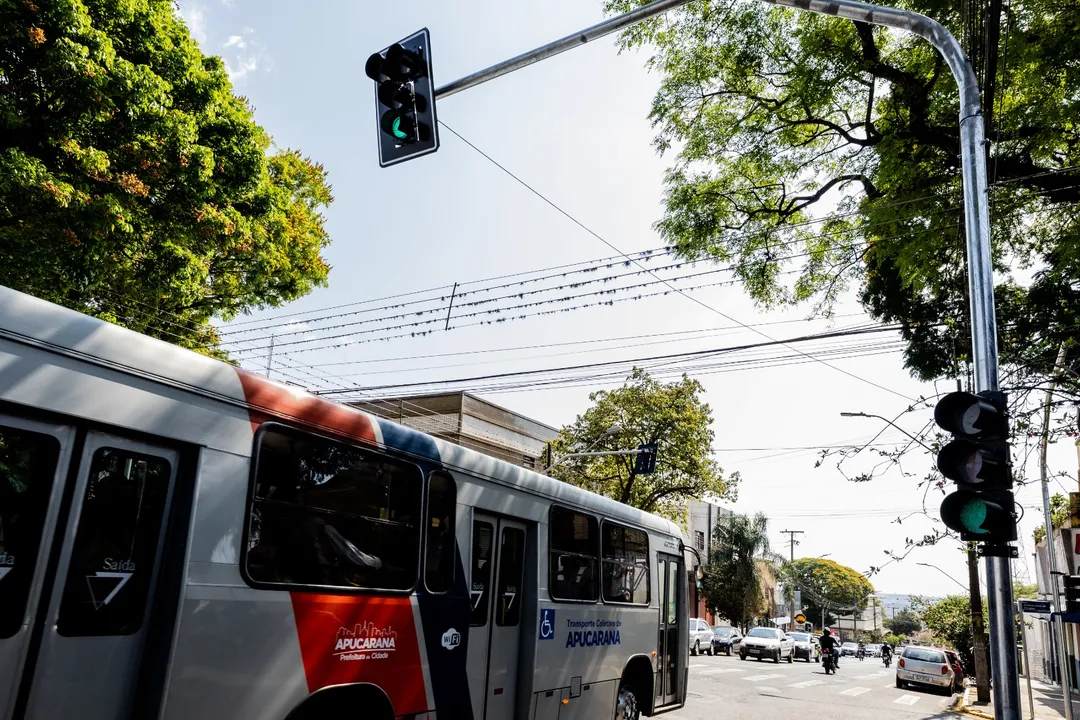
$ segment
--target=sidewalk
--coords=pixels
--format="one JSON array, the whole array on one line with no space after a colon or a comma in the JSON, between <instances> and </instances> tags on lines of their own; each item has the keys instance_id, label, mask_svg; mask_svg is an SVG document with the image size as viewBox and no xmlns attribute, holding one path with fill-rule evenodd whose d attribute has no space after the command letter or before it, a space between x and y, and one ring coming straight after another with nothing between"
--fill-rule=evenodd
<instances>
[{"instance_id":1,"label":"sidewalk","mask_svg":"<svg viewBox=\"0 0 1080 720\"><path fill-rule=\"evenodd\" d=\"M1057 720L1065 717L1063 696L1061 690L1033 679L1031 685L1034 702L1035 718L1039 720ZM993 703L980 703L976 701L976 688L971 686L966 688L964 695L957 698L954 709L976 717L994 720ZM1022 720L1031 718L1031 708L1027 691L1027 681L1020 677L1021 711ZM1072 694L1074 713L1080 713L1080 695Z\"/></svg>"}]
</instances>

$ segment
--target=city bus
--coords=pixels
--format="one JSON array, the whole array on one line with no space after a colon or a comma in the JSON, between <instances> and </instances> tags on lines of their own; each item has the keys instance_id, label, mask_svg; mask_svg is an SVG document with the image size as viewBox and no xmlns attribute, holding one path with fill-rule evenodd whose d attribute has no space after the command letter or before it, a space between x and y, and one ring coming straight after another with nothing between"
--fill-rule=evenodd
<instances>
[{"instance_id":1,"label":"city bus","mask_svg":"<svg viewBox=\"0 0 1080 720\"><path fill-rule=\"evenodd\" d=\"M680 530L672 522L290 386L8 289L0 287L0 719L308 720L331 717L503 720L631 719L679 708L687 697L687 581Z\"/></svg>"}]
</instances>

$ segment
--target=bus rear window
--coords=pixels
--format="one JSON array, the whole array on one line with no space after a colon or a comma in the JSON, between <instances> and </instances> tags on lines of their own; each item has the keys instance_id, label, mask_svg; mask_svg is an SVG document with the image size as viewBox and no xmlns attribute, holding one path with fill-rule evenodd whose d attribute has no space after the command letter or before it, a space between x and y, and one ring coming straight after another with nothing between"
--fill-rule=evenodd
<instances>
[{"instance_id":1,"label":"bus rear window","mask_svg":"<svg viewBox=\"0 0 1080 720\"><path fill-rule=\"evenodd\" d=\"M417 466L364 449L290 429L276 427L261 432L247 541L246 570L252 582L279 585L374 589L404 591L414 588L419 568L421 522L422 474Z\"/></svg>"},{"instance_id":2,"label":"bus rear window","mask_svg":"<svg viewBox=\"0 0 1080 720\"><path fill-rule=\"evenodd\" d=\"M556 506L552 506L549 518L549 576L551 597L555 600L580 601L596 601L599 595L598 588L597 556L599 536L598 522L595 517Z\"/></svg>"}]
</instances>

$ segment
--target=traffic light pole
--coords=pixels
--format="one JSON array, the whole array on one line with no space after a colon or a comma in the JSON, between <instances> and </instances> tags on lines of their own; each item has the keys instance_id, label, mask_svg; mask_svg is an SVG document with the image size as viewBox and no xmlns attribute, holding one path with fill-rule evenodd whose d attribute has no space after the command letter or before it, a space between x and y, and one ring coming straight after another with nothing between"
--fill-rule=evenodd
<instances>
[{"instance_id":1,"label":"traffic light pole","mask_svg":"<svg viewBox=\"0 0 1080 720\"><path fill-rule=\"evenodd\" d=\"M939 23L918 13L851 0L760 0L770 4L904 30L924 38L937 49L958 83L960 153L961 159L975 392L999 391L996 327L991 256L984 120L981 113L979 84L970 63L955 37ZM994 704L997 718L1017 720L1021 717L1009 553L1003 552L1004 556L986 555ZM437 88L435 98L441 99L561 53L686 4L690 0L657 0Z\"/></svg>"}]
</instances>

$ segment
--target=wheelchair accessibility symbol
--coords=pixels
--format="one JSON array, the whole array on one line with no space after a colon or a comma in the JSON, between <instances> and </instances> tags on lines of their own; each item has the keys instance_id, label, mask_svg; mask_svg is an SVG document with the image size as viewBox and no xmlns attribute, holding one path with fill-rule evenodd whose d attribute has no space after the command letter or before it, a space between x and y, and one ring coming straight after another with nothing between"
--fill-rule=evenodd
<instances>
[{"instance_id":1,"label":"wheelchair accessibility symbol","mask_svg":"<svg viewBox=\"0 0 1080 720\"><path fill-rule=\"evenodd\" d=\"M555 635L555 609L541 609L539 632L539 640L553 639Z\"/></svg>"}]
</instances>

